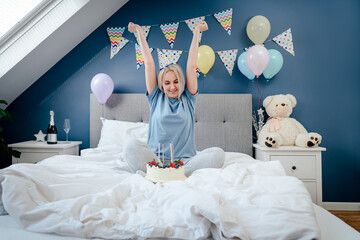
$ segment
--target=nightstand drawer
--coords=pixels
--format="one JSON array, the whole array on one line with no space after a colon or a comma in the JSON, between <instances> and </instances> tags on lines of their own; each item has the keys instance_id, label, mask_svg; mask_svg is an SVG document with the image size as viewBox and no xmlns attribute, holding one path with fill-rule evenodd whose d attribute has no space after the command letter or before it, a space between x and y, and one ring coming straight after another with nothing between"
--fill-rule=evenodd
<instances>
[{"instance_id":1,"label":"nightstand drawer","mask_svg":"<svg viewBox=\"0 0 360 240\"><path fill-rule=\"evenodd\" d=\"M290 155L273 155L270 157L270 161L279 160L285 169L286 173L290 176L294 176L302 180L307 179L316 179L316 160L315 156L311 155L298 155L294 156Z\"/></svg>"}]
</instances>

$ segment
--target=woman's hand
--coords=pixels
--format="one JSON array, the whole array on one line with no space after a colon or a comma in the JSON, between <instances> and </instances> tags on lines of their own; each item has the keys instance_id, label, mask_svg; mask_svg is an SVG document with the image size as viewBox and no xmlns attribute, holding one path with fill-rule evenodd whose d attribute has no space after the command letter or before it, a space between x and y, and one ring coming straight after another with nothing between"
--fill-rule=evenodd
<instances>
[{"instance_id":1,"label":"woman's hand","mask_svg":"<svg viewBox=\"0 0 360 240\"><path fill-rule=\"evenodd\" d=\"M136 29L141 27L137 24L132 23L134 22L129 22L128 26L128 30L130 33L134 33L138 30Z\"/></svg>"},{"instance_id":2,"label":"woman's hand","mask_svg":"<svg viewBox=\"0 0 360 240\"><path fill-rule=\"evenodd\" d=\"M204 20L202 23L196 26L196 29L197 27L200 31L201 32L207 31L208 30L208 26L206 22Z\"/></svg>"}]
</instances>

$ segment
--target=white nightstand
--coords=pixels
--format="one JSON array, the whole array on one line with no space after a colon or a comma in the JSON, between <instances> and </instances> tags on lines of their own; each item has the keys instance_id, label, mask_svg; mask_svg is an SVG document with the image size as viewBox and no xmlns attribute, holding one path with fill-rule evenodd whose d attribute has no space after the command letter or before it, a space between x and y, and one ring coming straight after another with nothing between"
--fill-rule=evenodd
<instances>
[{"instance_id":1,"label":"white nightstand","mask_svg":"<svg viewBox=\"0 0 360 240\"><path fill-rule=\"evenodd\" d=\"M279 160L285 169L287 175L296 177L303 181L310 194L312 198L313 202L320 206L322 205L322 165L321 152L327 149L322 147L312 148L302 148L294 146L281 146L278 148L273 148L263 147L258 144L253 144L255 151L255 158L259 160L268 161Z\"/></svg>"},{"instance_id":2,"label":"white nightstand","mask_svg":"<svg viewBox=\"0 0 360 240\"><path fill-rule=\"evenodd\" d=\"M18 143L10 144L7 146L10 147L14 150L21 152L20 158L12 157L12 163L36 163L46 158L57 155L65 155L63 154L72 155L79 155L79 145L83 143L80 141L71 141L67 142L59 140L57 144L47 144L46 142L26 141Z\"/></svg>"}]
</instances>

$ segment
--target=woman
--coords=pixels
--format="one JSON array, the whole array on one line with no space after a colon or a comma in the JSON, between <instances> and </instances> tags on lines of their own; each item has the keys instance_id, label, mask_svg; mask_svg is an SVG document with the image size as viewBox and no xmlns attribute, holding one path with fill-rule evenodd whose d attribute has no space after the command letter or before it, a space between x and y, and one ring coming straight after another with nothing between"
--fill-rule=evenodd
<instances>
[{"instance_id":1,"label":"woman","mask_svg":"<svg viewBox=\"0 0 360 240\"><path fill-rule=\"evenodd\" d=\"M197 26L193 32L193 36L188 56L186 71L186 83L181 67L175 63L160 70L158 79L157 77L155 63L141 27L138 25L130 22L127 29L132 33L137 33L139 45L144 59L147 96L150 108L150 114L148 144L144 144L137 140L132 140L127 143L124 150L125 158L129 166L134 172L138 170L146 171L146 164L155 157L154 152L160 142L161 148L160 155L162 160L163 150L162 146L164 146L164 159L170 160L170 143L174 143L174 155L175 159L182 159L185 165L185 174L188 176L197 169L204 168L219 168L223 165L225 156L224 151L220 148L210 148L196 154L194 120L194 115L198 88L196 70L196 63L198 55L199 39L199 33L205 31L209 28L205 22Z\"/></svg>"}]
</instances>

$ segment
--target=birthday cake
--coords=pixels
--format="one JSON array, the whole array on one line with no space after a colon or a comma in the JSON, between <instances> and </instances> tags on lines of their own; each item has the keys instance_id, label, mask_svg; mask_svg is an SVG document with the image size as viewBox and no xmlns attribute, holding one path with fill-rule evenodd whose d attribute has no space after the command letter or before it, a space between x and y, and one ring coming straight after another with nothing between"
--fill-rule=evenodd
<instances>
[{"instance_id":1,"label":"birthday cake","mask_svg":"<svg viewBox=\"0 0 360 240\"><path fill-rule=\"evenodd\" d=\"M157 162L154 160L150 162L146 165L147 169L147 173L145 177L147 179L153 182L165 182L177 180L185 180L186 178L184 171L185 166L181 160L181 159L171 163L168 166L167 164L161 165Z\"/></svg>"},{"instance_id":2,"label":"birthday cake","mask_svg":"<svg viewBox=\"0 0 360 240\"><path fill-rule=\"evenodd\" d=\"M174 161L174 144L170 143L170 150L171 160L169 164L166 164L164 158L164 144L162 144L162 162L160 165L161 157L160 158L161 149L160 142L157 147L155 145L155 151L156 159L150 162L146 165L147 169L147 173L145 178L153 182L166 182L176 180L185 180L186 178L184 171L185 166L181 159ZM159 162L156 161L157 158Z\"/></svg>"}]
</instances>

